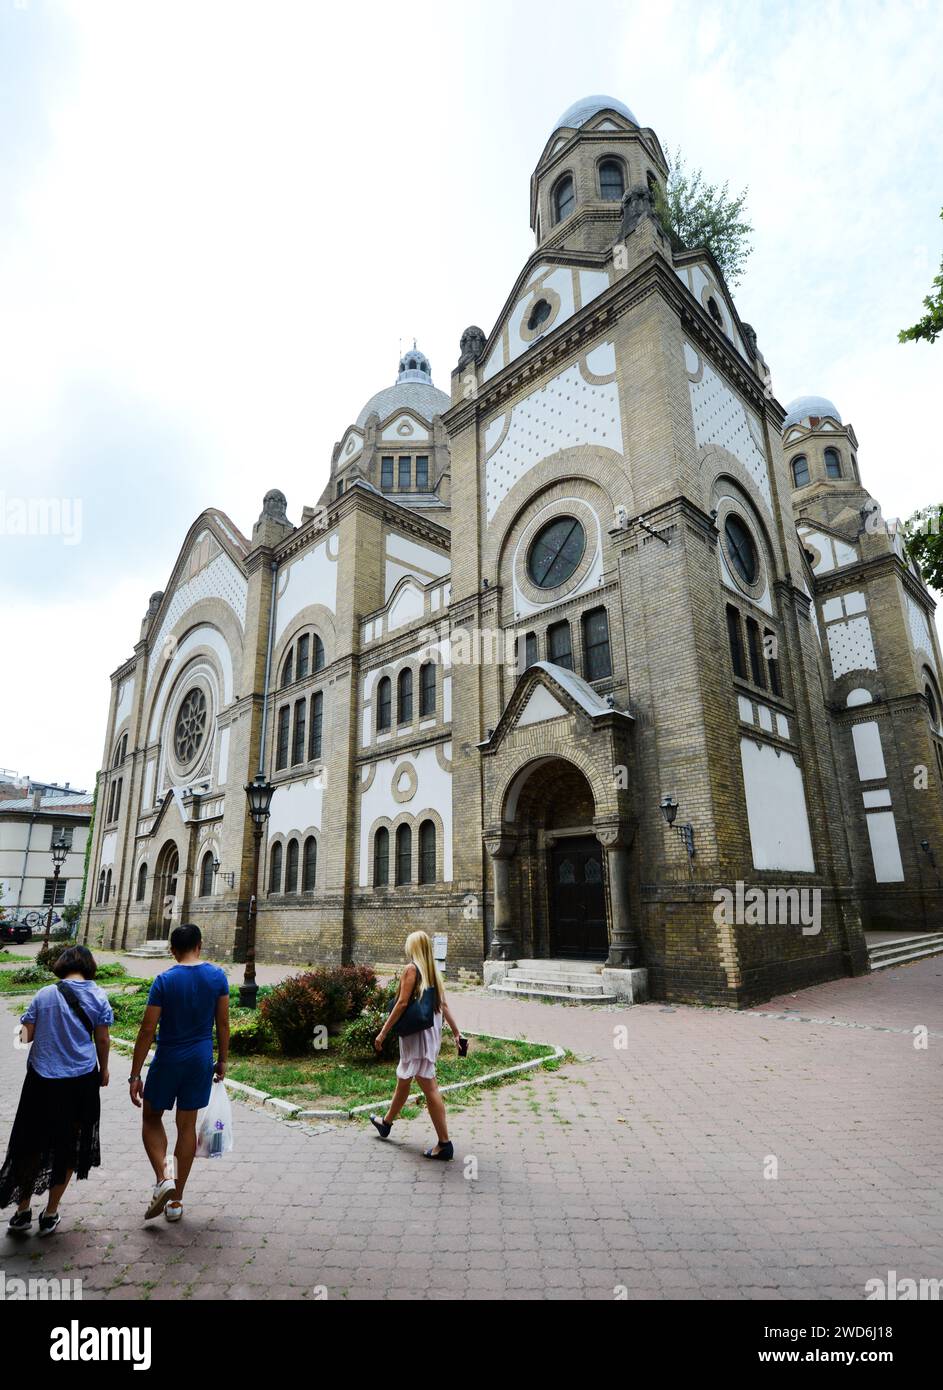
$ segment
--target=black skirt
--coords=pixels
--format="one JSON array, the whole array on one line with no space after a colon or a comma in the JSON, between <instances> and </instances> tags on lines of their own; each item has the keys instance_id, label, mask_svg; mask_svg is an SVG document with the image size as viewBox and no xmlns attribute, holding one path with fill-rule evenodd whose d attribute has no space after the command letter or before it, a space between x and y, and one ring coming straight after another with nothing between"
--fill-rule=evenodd
<instances>
[{"instance_id":1,"label":"black skirt","mask_svg":"<svg viewBox=\"0 0 943 1390\"><path fill-rule=\"evenodd\" d=\"M100 1165L100 1075L97 1064L93 1071L75 1078L45 1078L28 1066L4 1164L0 1172L0 1209L61 1184L70 1170L80 1179L86 1179L90 1169Z\"/></svg>"}]
</instances>

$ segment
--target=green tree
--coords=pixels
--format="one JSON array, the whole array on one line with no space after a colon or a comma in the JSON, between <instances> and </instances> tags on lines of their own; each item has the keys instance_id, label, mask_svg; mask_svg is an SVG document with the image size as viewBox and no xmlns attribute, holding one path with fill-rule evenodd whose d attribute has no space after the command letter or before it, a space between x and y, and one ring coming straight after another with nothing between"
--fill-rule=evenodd
<instances>
[{"instance_id":1,"label":"green tree","mask_svg":"<svg viewBox=\"0 0 943 1390\"><path fill-rule=\"evenodd\" d=\"M913 514L902 526L903 541L908 555L919 568L927 584L939 591L943 589L943 505L931 504Z\"/></svg>"},{"instance_id":2,"label":"green tree","mask_svg":"<svg viewBox=\"0 0 943 1390\"><path fill-rule=\"evenodd\" d=\"M670 168L666 192L658 188L655 195L656 212L678 249L708 248L731 286L738 283L752 249L750 238L754 228L744 217L748 188L735 197L730 194L728 182L721 186L707 183L701 170L687 170L679 148Z\"/></svg>"},{"instance_id":3,"label":"green tree","mask_svg":"<svg viewBox=\"0 0 943 1390\"><path fill-rule=\"evenodd\" d=\"M932 344L943 331L943 262L941 262L941 271L933 280L934 291L923 300L927 313L915 325L899 333L899 342L924 340Z\"/></svg>"}]
</instances>

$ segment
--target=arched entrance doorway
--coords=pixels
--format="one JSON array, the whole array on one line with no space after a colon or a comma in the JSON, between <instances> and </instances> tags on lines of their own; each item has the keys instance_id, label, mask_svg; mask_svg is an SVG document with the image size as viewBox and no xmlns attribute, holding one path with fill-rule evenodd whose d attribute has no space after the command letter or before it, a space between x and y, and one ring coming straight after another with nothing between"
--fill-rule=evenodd
<instances>
[{"instance_id":1,"label":"arched entrance doorway","mask_svg":"<svg viewBox=\"0 0 943 1390\"><path fill-rule=\"evenodd\" d=\"M505 823L516 832L516 875L524 936L535 956L592 961L606 960L609 950L606 885L605 852L594 827L595 801L588 779L573 763L559 758L547 758L528 765L510 787L505 806Z\"/></svg>"},{"instance_id":2,"label":"arched entrance doorway","mask_svg":"<svg viewBox=\"0 0 943 1390\"><path fill-rule=\"evenodd\" d=\"M148 929L148 939L167 939L179 916L178 903L179 856L175 845L170 843L162 850L158 859L154 882L154 891L150 923Z\"/></svg>"}]
</instances>

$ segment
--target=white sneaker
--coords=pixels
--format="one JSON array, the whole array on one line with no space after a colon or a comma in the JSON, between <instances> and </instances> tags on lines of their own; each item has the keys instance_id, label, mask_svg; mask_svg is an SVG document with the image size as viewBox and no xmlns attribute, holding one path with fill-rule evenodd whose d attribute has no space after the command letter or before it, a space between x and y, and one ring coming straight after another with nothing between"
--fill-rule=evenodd
<instances>
[{"instance_id":1,"label":"white sneaker","mask_svg":"<svg viewBox=\"0 0 943 1390\"><path fill-rule=\"evenodd\" d=\"M181 1201L168 1201L164 1209L164 1213L165 1217L168 1222L177 1222L181 1220L183 1213L183 1205Z\"/></svg>"},{"instance_id":2,"label":"white sneaker","mask_svg":"<svg viewBox=\"0 0 943 1390\"><path fill-rule=\"evenodd\" d=\"M175 1191L175 1180L166 1179L154 1186L151 1201L145 1213L145 1220L149 1220L160 1215Z\"/></svg>"}]
</instances>

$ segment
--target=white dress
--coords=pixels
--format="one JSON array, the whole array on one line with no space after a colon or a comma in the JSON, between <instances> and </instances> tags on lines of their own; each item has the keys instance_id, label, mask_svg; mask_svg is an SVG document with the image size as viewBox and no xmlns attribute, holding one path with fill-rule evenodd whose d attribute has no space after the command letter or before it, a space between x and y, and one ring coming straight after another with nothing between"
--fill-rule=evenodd
<instances>
[{"instance_id":1,"label":"white dress","mask_svg":"<svg viewBox=\"0 0 943 1390\"><path fill-rule=\"evenodd\" d=\"M434 1014L434 1021L431 1027L420 1032L399 1038L400 1061L397 1066L396 1074L399 1079L408 1079L419 1077L434 1079L436 1074L436 1062L440 1051L442 1036L442 1014L440 1010Z\"/></svg>"}]
</instances>

